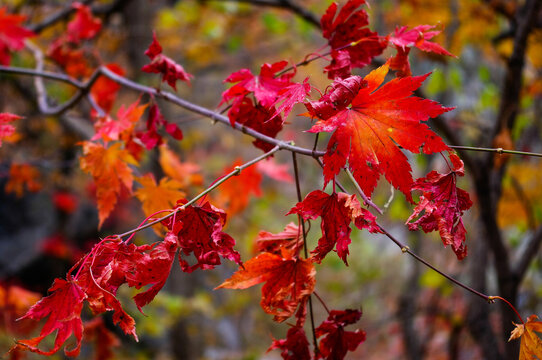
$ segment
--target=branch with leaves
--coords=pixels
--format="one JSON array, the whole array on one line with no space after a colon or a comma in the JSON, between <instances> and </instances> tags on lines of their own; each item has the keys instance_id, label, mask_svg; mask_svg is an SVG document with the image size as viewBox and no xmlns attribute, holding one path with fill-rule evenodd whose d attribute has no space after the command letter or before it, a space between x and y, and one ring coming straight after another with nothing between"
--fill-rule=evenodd
<instances>
[{"instance_id":1,"label":"branch with leaves","mask_svg":"<svg viewBox=\"0 0 542 360\"><path fill-rule=\"evenodd\" d=\"M380 178L384 178L415 208L405 223L410 231L437 232L445 246L450 246L459 261L467 256L466 231L462 217L472 204L469 194L458 186L458 178L465 175L463 162L454 150L491 152L535 156L540 154L510 150L447 145L426 123L429 119L443 116L454 109L415 95L429 75L413 76L409 56L414 48L440 56L454 56L432 39L442 31L434 26L397 27L392 34L381 35L370 28L364 0L349 0L342 6L332 3L319 21L290 1L253 1L260 4L285 7L319 26L330 50L290 66L287 61L263 64L258 75L242 68L224 80L231 86L222 93L221 105L226 104L227 115L195 104L172 93L130 80L118 65L102 64L98 56L86 52L83 43L94 39L101 30L101 22L86 4L76 3L33 27L40 30L74 14L67 26L68 32L53 43L45 55L37 46L27 42L36 62L35 70L9 66L11 51L21 51L24 39L36 35L18 24L23 20L0 9L0 20L7 20L19 33L13 41L0 48L0 73L33 77L39 110L45 115L60 115L79 106L86 97L92 109L88 117L93 123L94 135L82 144L81 169L94 179L100 228L111 215L122 192L132 193L134 180L142 186L135 193L143 201L147 217L139 226L123 233L105 237L74 265L64 279L55 279L48 295L34 305L21 319L48 320L38 337L16 342L12 352L27 350L50 356L63 347L67 356L78 356L85 328L80 316L85 302L95 315L111 311L114 323L137 340L135 321L124 309L116 294L122 285L141 290L133 299L139 310L151 302L164 286L177 255L182 272L213 269L227 259L239 265L238 271L215 288L244 289L263 283L260 307L278 323L294 318L285 339L274 340L269 349L280 349L283 359L341 359L365 341L367 334L360 329L351 331L344 328L358 322L362 315L359 309L330 310L316 291L316 271L324 259L334 253L348 267L352 227L384 235L412 257L464 289L488 302L500 299L518 313L509 301L498 296L486 295L451 277L418 255L381 225L369 209L384 213L372 198ZM168 141L168 136L180 141L184 134L177 124L164 119L157 98L251 136L255 147L265 153L248 162L237 165L188 202L177 185L165 178L158 185L153 176L134 178L142 153ZM225 186L280 150L291 152L294 171L297 201L285 215L296 215L298 224L288 223L282 232L275 234L262 231L256 240L257 255L245 261L234 248L235 240L223 230L228 215L205 198L214 189ZM150 62L140 70L161 75L161 81L176 90L178 81L190 83L193 76L166 54L155 35L146 52ZM295 105L305 106L311 124L307 131L315 136L314 148L310 149L277 139ZM322 168L323 186L302 197L297 154L315 158ZM441 156L449 171L443 174L433 170L424 177L413 179L411 163L406 153ZM298 68L320 58L329 62L323 69L331 82L323 92L311 83L310 75L300 82L294 81ZM61 105L51 106L44 79L62 82L74 87L77 91ZM528 322L517 327L511 338L521 337L529 355L537 338L531 336L540 326L531 316ZM135 233L151 227L158 228L162 240L152 244L136 245L131 241ZM115 115L112 111L120 86L142 94L133 104L121 106ZM0 117L0 139L14 134L13 122L21 118L17 115L2 113ZM364 68L389 49L394 55L363 77L351 74L354 69ZM307 241L308 223L319 218L321 236L313 249ZM327 319L317 326L314 317L313 294L327 312ZM361 198L347 192L337 178L344 170ZM319 133L331 133L324 152L317 149ZM166 199L163 203L145 206L155 190ZM56 331L54 345L47 351L38 346ZM523 256L516 273L523 275L531 257ZM66 73L46 72L46 61L53 62ZM312 351L304 329L307 315L310 319ZM145 111L148 116L144 132L135 129ZM529 250L538 247L542 237L537 233L530 242ZM73 335L76 341L75 348L67 349L64 342ZM99 66L93 67L85 59L93 56ZM149 98L149 103L141 104L143 97ZM418 200L412 195L421 192Z\"/></svg>"}]
</instances>

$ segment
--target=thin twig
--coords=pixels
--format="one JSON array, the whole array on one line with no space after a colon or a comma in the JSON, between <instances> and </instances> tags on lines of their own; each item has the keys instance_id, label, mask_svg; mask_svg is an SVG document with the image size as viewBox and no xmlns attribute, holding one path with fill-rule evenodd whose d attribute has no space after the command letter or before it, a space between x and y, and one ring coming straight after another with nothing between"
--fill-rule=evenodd
<instances>
[{"instance_id":1,"label":"thin twig","mask_svg":"<svg viewBox=\"0 0 542 360\"><path fill-rule=\"evenodd\" d=\"M411 251L409 247L397 239L381 226L382 225L377 224L380 230L391 240L398 246L400 247L403 253L407 253L413 257L417 260L441 275L447 279L455 284L476 295L482 298L489 303L493 302L492 297L484 294L472 288L453 278L440 270L415 253Z\"/></svg>"},{"instance_id":2,"label":"thin twig","mask_svg":"<svg viewBox=\"0 0 542 360\"><path fill-rule=\"evenodd\" d=\"M542 154L540 153L527 152L514 150L509 150L501 148L493 148L475 147L467 146L449 145L450 148L459 150L463 150L483 152L492 152L500 154L506 154L519 155L537 157L542 157Z\"/></svg>"}]
</instances>

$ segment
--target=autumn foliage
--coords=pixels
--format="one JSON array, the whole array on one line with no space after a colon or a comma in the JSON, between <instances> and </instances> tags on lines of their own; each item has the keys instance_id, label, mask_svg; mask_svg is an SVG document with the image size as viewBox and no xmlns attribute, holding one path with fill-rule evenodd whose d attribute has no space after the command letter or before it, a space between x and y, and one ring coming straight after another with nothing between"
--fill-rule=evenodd
<instances>
[{"instance_id":1,"label":"autumn foliage","mask_svg":"<svg viewBox=\"0 0 542 360\"><path fill-rule=\"evenodd\" d=\"M371 29L365 0L352 0L331 4L319 20L325 49L304 59L306 63L319 60L330 83L319 89L300 65L285 60L262 64L257 74L246 68L235 71L223 81L226 86L217 112L206 111L159 87L164 83L174 90L198 80L165 52L155 31L150 46L140 49L150 61L139 70L160 76L156 90L124 79L125 70L116 63L103 64L99 55L84 45L98 36L104 25L88 6L74 2L65 32L49 44L45 57L75 82L88 83L79 89L89 100L93 135L77 143L81 153L78 167L93 180L92 191L98 213L98 228L104 228L125 198L136 198L146 218L140 226L122 234L108 234L83 255L63 278L56 279L45 296L18 318L44 322L38 336L18 340L11 350L12 355L27 351L50 356L63 348L67 356L79 356L84 337L96 340L98 357L112 357L111 348L120 343L99 318L84 322L86 308L95 316L109 311L114 324L137 341L136 321L118 295L122 285L137 290L132 300L141 313L163 288L172 270L187 273L212 269L227 261L239 268L227 279L212 286L216 289L247 289L261 284L261 309L288 330L284 339L271 339L269 351L278 350L283 359L341 359L358 349L370 334L360 329L361 309L328 309L317 293L317 270L333 257L348 267L353 229L395 240L379 221L382 210L372 202L378 184L385 183L398 190L413 209L404 226L412 231L437 232L445 246L450 246L459 261L467 257L467 233L462 217L473 203L468 192L459 187L458 178L465 175L464 163L456 152L427 123L454 110L418 93L431 74L413 76L409 57L413 48L439 58L455 56L433 39L443 31L433 23L408 27L399 23L391 34L381 34ZM321 186L292 201L284 210L284 231L275 234L262 227L254 243L252 257L243 259L234 239L228 232L227 219L240 215L254 197L263 196L262 184L268 177L286 186L300 185L297 164L294 178L271 156L281 149L297 153L321 159ZM226 124L227 131L241 130L254 137L253 146L266 154L249 163L233 158L212 183L206 185L199 172L205 163L182 162L167 145L187 137L190 131L165 116L159 99L164 99ZM0 7L0 64L9 65L12 52L23 51L25 40L36 35L22 26L25 18ZM305 121L301 136L313 136L326 143L323 151L301 148L278 139L295 107L305 109L297 121ZM525 324L517 325L510 339L521 338L520 360L542 355L541 325L533 314ZM40 190L39 174L30 164L14 164L5 191L19 195ZM444 161L448 169L444 174L434 170L415 180L412 168L413 154L432 155ZM0 146L9 146L21 116L6 112L0 113ZM141 161L152 151L164 173L142 173ZM141 92L138 99L130 104L120 103L116 96L123 85ZM153 243L134 242L134 234L150 226L161 239ZM58 193L56 206L67 214L77 206L65 193ZM311 316L318 297L328 316L318 325ZM347 173L358 192L349 194L340 181L342 173ZM318 234L315 247L307 241L309 231ZM195 199L186 198L192 187L200 193Z\"/></svg>"}]
</instances>

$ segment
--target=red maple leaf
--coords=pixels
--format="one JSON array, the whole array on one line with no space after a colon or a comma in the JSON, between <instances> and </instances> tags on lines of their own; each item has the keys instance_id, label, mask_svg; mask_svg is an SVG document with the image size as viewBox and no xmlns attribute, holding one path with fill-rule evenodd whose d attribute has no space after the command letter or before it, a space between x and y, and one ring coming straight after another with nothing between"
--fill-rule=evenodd
<instances>
[{"instance_id":1,"label":"red maple leaf","mask_svg":"<svg viewBox=\"0 0 542 360\"><path fill-rule=\"evenodd\" d=\"M13 135L15 132L15 127L9 123L23 118L19 116L14 114L8 113L0 113L0 147L2 144L2 139L6 138Z\"/></svg>"},{"instance_id":2,"label":"red maple leaf","mask_svg":"<svg viewBox=\"0 0 542 360\"><path fill-rule=\"evenodd\" d=\"M256 247L259 252L267 252L280 255L284 249L286 250L294 256L298 255L299 251L303 245L303 239L301 227L291 222L284 228L282 232L275 234L265 231L260 231L256 240Z\"/></svg>"},{"instance_id":3,"label":"red maple leaf","mask_svg":"<svg viewBox=\"0 0 542 360\"><path fill-rule=\"evenodd\" d=\"M413 91L419 88L428 75L394 79L379 88L389 70L389 63L386 64L368 74L364 79L367 85L359 88L349 107L338 111L328 118L325 116L308 131L316 133L324 131L329 132L334 131L327 145L327 151L323 158L325 183L331 181L347 163L356 180L364 192L370 196L376 186L378 180L382 174L395 187L404 193L408 200L412 202L410 187L412 183L411 168L405 155L400 150L399 146L414 153L419 153L423 147L423 153L428 154L447 150L448 146L425 124L421 122L451 110L433 101L412 96Z\"/></svg>"},{"instance_id":4,"label":"red maple leaf","mask_svg":"<svg viewBox=\"0 0 542 360\"><path fill-rule=\"evenodd\" d=\"M463 212L467 210L473 205L467 192L457 187L456 183L457 175L464 176L464 164L456 154L451 153L450 158L453 168L449 173L443 175L435 171L431 171L425 178L418 179L412 186L412 190L419 190L423 192L419 202L412 214L406 222L410 230L416 230L420 227L425 233L438 230L445 247L449 244L459 260L463 259L467 254L467 248L465 244L465 239L466 231L462 219Z\"/></svg>"},{"instance_id":5,"label":"red maple leaf","mask_svg":"<svg viewBox=\"0 0 542 360\"><path fill-rule=\"evenodd\" d=\"M101 75L94 84L91 89L91 94L94 100L98 105L102 109L107 113L111 111L118 92L121 86L116 82L102 75ZM104 65L107 69L119 75L123 76L125 72L121 66L115 63Z\"/></svg>"},{"instance_id":6,"label":"red maple leaf","mask_svg":"<svg viewBox=\"0 0 542 360\"><path fill-rule=\"evenodd\" d=\"M260 105L254 106L252 100L245 96L241 101L235 101L228 113L228 116L232 125L239 123L247 127L273 138L283 129L283 121L280 115L272 108L266 108ZM254 146L266 152L271 150L274 146L274 145L258 139L253 141Z\"/></svg>"},{"instance_id":7,"label":"red maple leaf","mask_svg":"<svg viewBox=\"0 0 542 360\"><path fill-rule=\"evenodd\" d=\"M390 67L394 70L398 70L398 76L402 77L407 76L411 76L410 64L408 60L408 55L410 50L413 46L425 52L432 52L441 55L456 57L437 43L428 41L428 40L441 33L442 30L433 30L436 26L426 25L420 25L408 30L408 26L399 27L395 29L395 33L389 37L389 42L395 46L397 50L397 55L390 60Z\"/></svg>"},{"instance_id":8,"label":"red maple leaf","mask_svg":"<svg viewBox=\"0 0 542 360\"><path fill-rule=\"evenodd\" d=\"M67 339L73 334L77 341L75 348L69 350L65 348L66 355L74 357L79 355L83 331L83 325L81 319L81 312L86 295L79 285L74 280L65 280L57 278L49 290L52 294L43 298L31 307L25 315L18 320L29 318L35 320L40 320L48 316L48 319L41 331L39 336L28 340L19 340L14 348L25 349L44 355L49 356L58 351ZM56 336L53 348L48 351L39 350L38 346L43 339L58 330Z\"/></svg>"},{"instance_id":9,"label":"red maple leaf","mask_svg":"<svg viewBox=\"0 0 542 360\"><path fill-rule=\"evenodd\" d=\"M241 265L240 254L234 250L235 240L229 235L223 232L222 229L226 221L226 213L206 202L201 206L196 206L190 205L178 213L172 218L168 219L164 223L172 233L178 237L177 243L180 249L179 260L182 271L190 273L199 268L204 270L213 268L221 263L220 257L236 262ZM196 259L196 264L191 266L185 258L191 255L192 253ZM180 206L187 201L185 200L177 202Z\"/></svg>"},{"instance_id":10,"label":"red maple leaf","mask_svg":"<svg viewBox=\"0 0 542 360\"><path fill-rule=\"evenodd\" d=\"M177 241L177 236L169 232L162 242L156 243L148 253L144 253L142 257L138 259L134 266L133 271L127 279L130 286L135 286L138 290L143 286L152 285L149 289L136 295L134 301L141 312L141 307L150 303L165 284L170 272L178 246Z\"/></svg>"},{"instance_id":11,"label":"red maple leaf","mask_svg":"<svg viewBox=\"0 0 542 360\"><path fill-rule=\"evenodd\" d=\"M7 14L7 7L0 7L0 64L8 66L10 62L10 51L16 51L24 48L24 43L26 38L31 37L36 35L31 31L19 25L27 18L21 15Z\"/></svg>"},{"instance_id":12,"label":"red maple leaf","mask_svg":"<svg viewBox=\"0 0 542 360\"><path fill-rule=\"evenodd\" d=\"M356 227L360 229L366 228L371 232L381 232L375 222L375 216L371 214L368 210L362 208L355 195L350 195L343 193L334 193L330 195L320 190L315 190L307 195L303 201L295 205L287 214L299 214L305 219L316 219L318 216L322 218L321 226L322 236L319 240L316 249L312 251L313 255L313 260L319 263L336 246L337 253L347 266L347 256L349 253L348 247L351 242L350 235L351 231L350 224L353 221Z\"/></svg>"},{"instance_id":13,"label":"red maple leaf","mask_svg":"<svg viewBox=\"0 0 542 360\"><path fill-rule=\"evenodd\" d=\"M311 356L309 348L309 344L304 331L302 327L297 326L293 326L288 330L287 334L286 339L277 340L273 340L272 344L267 351L278 349L282 350L281 355L284 360L310 360Z\"/></svg>"},{"instance_id":14,"label":"red maple leaf","mask_svg":"<svg viewBox=\"0 0 542 360\"><path fill-rule=\"evenodd\" d=\"M112 119L109 115L99 119L94 125L96 133L91 139L92 140L102 139L106 143L113 140L121 140L119 139L127 140L132 137L135 126L140 119L148 105L147 104L139 105L140 99L139 97L136 101L127 107L122 104L117 113L117 120Z\"/></svg>"},{"instance_id":15,"label":"red maple leaf","mask_svg":"<svg viewBox=\"0 0 542 360\"><path fill-rule=\"evenodd\" d=\"M111 331L107 327L102 317L98 317L84 323L84 336L86 341L95 341L96 346L95 359L106 360L114 358L113 348L121 345L119 338Z\"/></svg>"},{"instance_id":16,"label":"red maple leaf","mask_svg":"<svg viewBox=\"0 0 542 360\"><path fill-rule=\"evenodd\" d=\"M78 43L82 40L93 39L101 29L101 19L93 17L91 9L87 6L77 2L76 2L71 5L76 11L75 17L68 23L67 30L67 37L70 42Z\"/></svg>"},{"instance_id":17,"label":"red maple leaf","mask_svg":"<svg viewBox=\"0 0 542 360\"><path fill-rule=\"evenodd\" d=\"M313 292L315 283L315 268L310 260L290 257L286 251L281 255L264 252L246 262L243 267L216 288L245 289L263 282L261 305L262 309L267 313L275 316L275 321L283 321L293 315L298 305L304 301L306 297Z\"/></svg>"},{"instance_id":18,"label":"red maple leaf","mask_svg":"<svg viewBox=\"0 0 542 360\"><path fill-rule=\"evenodd\" d=\"M332 3L321 18L321 26L323 33L323 37L327 39L331 49L332 62L325 69L328 73L328 77L331 79L347 77L351 74L351 69L357 67L362 67L370 63L374 57L380 55L386 47L387 43L386 39L381 37L375 32L370 31L368 27L368 15L364 9L357 9L361 6L365 4L365 0L349 0L341 9L337 15L338 6L337 3Z\"/></svg>"},{"instance_id":19,"label":"red maple leaf","mask_svg":"<svg viewBox=\"0 0 542 360\"><path fill-rule=\"evenodd\" d=\"M288 171L290 165L286 164L280 164L275 161L271 156L263 161L258 162L256 165L257 170L261 173L275 180L284 182L289 183L293 183L294 179L293 178Z\"/></svg>"},{"instance_id":20,"label":"red maple leaf","mask_svg":"<svg viewBox=\"0 0 542 360\"><path fill-rule=\"evenodd\" d=\"M262 175L257 171L256 167L248 167L240 172L237 176L231 178L217 189L216 205L222 208L226 209L227 213L232 216L241 212L248 206L250 199L254 196L258 197L262 195L260 186L262 179ZM237 167L243 164L242 163L241 159L236 159L234 163L224 169L222 173L227 174L231 172Z\"/></svg>"},{"instance_id":21,"label":"red maple leaf","mask_svg":"<svg viewBox=\"0 0 542 360\"><path fill-rule=\"evenodd\" d=\"M146 131L139 133L137 136L143 143L148 150L152 149L163 143L162 137L158 132L158 126L163 126L167 132L177 140L182 140L183 134L176 124L168 122L163 116L157 104L153 103L150 107L146 125Z\"/></svg>"},{"instance_id":22,"label":"red maple leaf","mask_svg":"<svg viewBox=\"0 0 542 360\"><path fill-rule=\"evenodd\" d=\"M189 83L193 75L186 72L182 66L178 64L170 58L162 54L162 48L157 39L155 33L153 33L153 40L149 47L144 53L151 59L151 63L143 66L141 70L142 71L150 73L162 73L162 82L166 81L172 88L176 90L176 81L179 80Z\"/></svg>"},{"instance_id":23,"label":"red maple leaf","mask_svg":"<svg viewBox=\"0 0 542 360\"><path fill-rule=\"evenodd\" d=\"M279 100L279 93L285 88L291 85L290 80L295 74L295 70L289 71L279 76L275 76L278 72L282 70L287 66L288 62L284 60L272 64L264 63L261 67L259 76L255 76L247 69L242 69L231 74L224 82L236 84L222 93L222 100L220 105L231 100L235 103L243 100L249 93L253 93L255 98L259 104L267 108L271 107L275 103Z\"/></svg>"},{"instance_id":24,"label":"red maple leaf","mask_svg":"<svg viewBox=\"0 0 542 360\"><path fill-rule=\"evenodd\" d=\"M276 112L274 116L282 112L283 114L283 118L287 118L292 109L295 104L302 103L310 92L311 90L311 86L308 82L308 77L304 79L303 83L292 83L279 91L277 94L277 98L272 105L276 105L280 103L277 108Z\"/></svg>"},{"instance_id":25,"label":"red maple leaf","mask_svg":"<svg viewBox=\"0 0 542 360\"><path fill-rule=\"evenodd\" d=\"M348 325L356 323L361 317L362 313L358 310L347 309L343 311L335 310L330 311L328 317L320 326L316 328L316 336L319 338L324 336L319 343L319 351L317 355L317 359L324 358L328 360L338 360L343 359L348 351L354 351L365 339L365 332L358 329L354 331L345 331L344 327Z\"/></svg>"}]
</instances>

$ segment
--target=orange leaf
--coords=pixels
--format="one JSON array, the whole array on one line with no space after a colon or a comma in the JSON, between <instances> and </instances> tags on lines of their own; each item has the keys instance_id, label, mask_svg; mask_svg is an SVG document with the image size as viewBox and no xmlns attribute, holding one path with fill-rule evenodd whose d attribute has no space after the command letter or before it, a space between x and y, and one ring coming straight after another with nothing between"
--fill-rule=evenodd
<instances>
[{"instance_id":1,"label":"orange leaf","mask_svg":"<svg viewBox=\"0 0 542 360\"><path fill-rule=\"evenodd\" d=\"M25 186L28 191L33 192L37 192L42 188L42 184L38 180L40 173L36 168L28 164L12 164L10 170L9 175L9 179L5 187L5 193L14 193L18 197L22 197L24 190Z\"/></svg>"},{"instance_id":2,"label":"orange leaf","mask_svg":"<svg viewBox=\"0 0 542 360\"><path fill-rule=\"evenodd\" d=\"M159 148L160 153L159 162L162 169L167 176L180 182L185 188L191 185L201 185L203 181L202 176L198 173L200 169L199 165L189 162L181 162L173 151L164 145Z\"/></svg>"},{"instance_id":3,"label":"orange leaf","mask_svg":"<svg viewBox=\"0 0 542 360\"><path fill-rule=\"evenodd\" d=\"M282 321L293 315L297 307L303 300L307 296L313 292L315 284L315 268L311 261L306 259L285 258L280 255L265 252L249 260L244 264L244 268L239 270L217 288L244 289L248 288L260 283L265 282L262 292L261 306L265 312L274 315L276 321Z\"/></svg>"},{"instance_id":4,"label":"orange leaf","mask_svg":"<svg viewBox=\"0 0 542 360\"><path fill-rule=\"evenodd\" d=\"M165 177L161 179L159 184L157 184L154 178L150 173L142 177L135 179L140 183L142 187L136 190L135 194L142 203L143 210L146 216L149 216L158 211L173 208L175 205L176 201L184 197L185 193L179 190L183 187L181 183L175 180Z\"/></svg>"},{"instance_id":5,"label":"orange leaf","mask_svg":"<svg viewBox=\"0 0 542 360\"><path fill-rule=\"evenodd\" d=\"M120 148L121 144L117 142L108 148L96 143L86 141L82 143L84 156L80 160L80 166L82 170L92 175L96 185L96 192L99 215L99 228L115 207L122 186L131 192L133 180L133 174L128 164L137 165L137 161L129 154L127 150Z\"/></svg>"},{"instance_id":6,"label":"orange leaf","mask_svg":"<svg viewBox=\"0 0 542 360\"><path fill-rule=\"evenodd\" d=\"M539 317L535 315L531 315L525 324L515 324L516 328L511 333L511 335L508 341L522 337L521 338L520 353L519 360L523 360L542 359L542 339L534 332L542 333L542 322L536 321Z\"/></svg>"},{"instance_id":7,"label":"orange leaf","mask_svg":"<svg viewBox=\"0 0 542 360\"><path fill-rule=\"evenodd\" d=\"M242 171L239 175L231 178L218 188L217 206L225 209L229 216L239 213L247 207L249 202L251 193L257 196L261 196L261 192L260 185L262 178L261 174L257 171L255 167L248 167ZM224 169L224 175L233 171L237 165L238 166L242 164L241 160L237 159L231 166Z\"/></svg>"}]
</instances>

